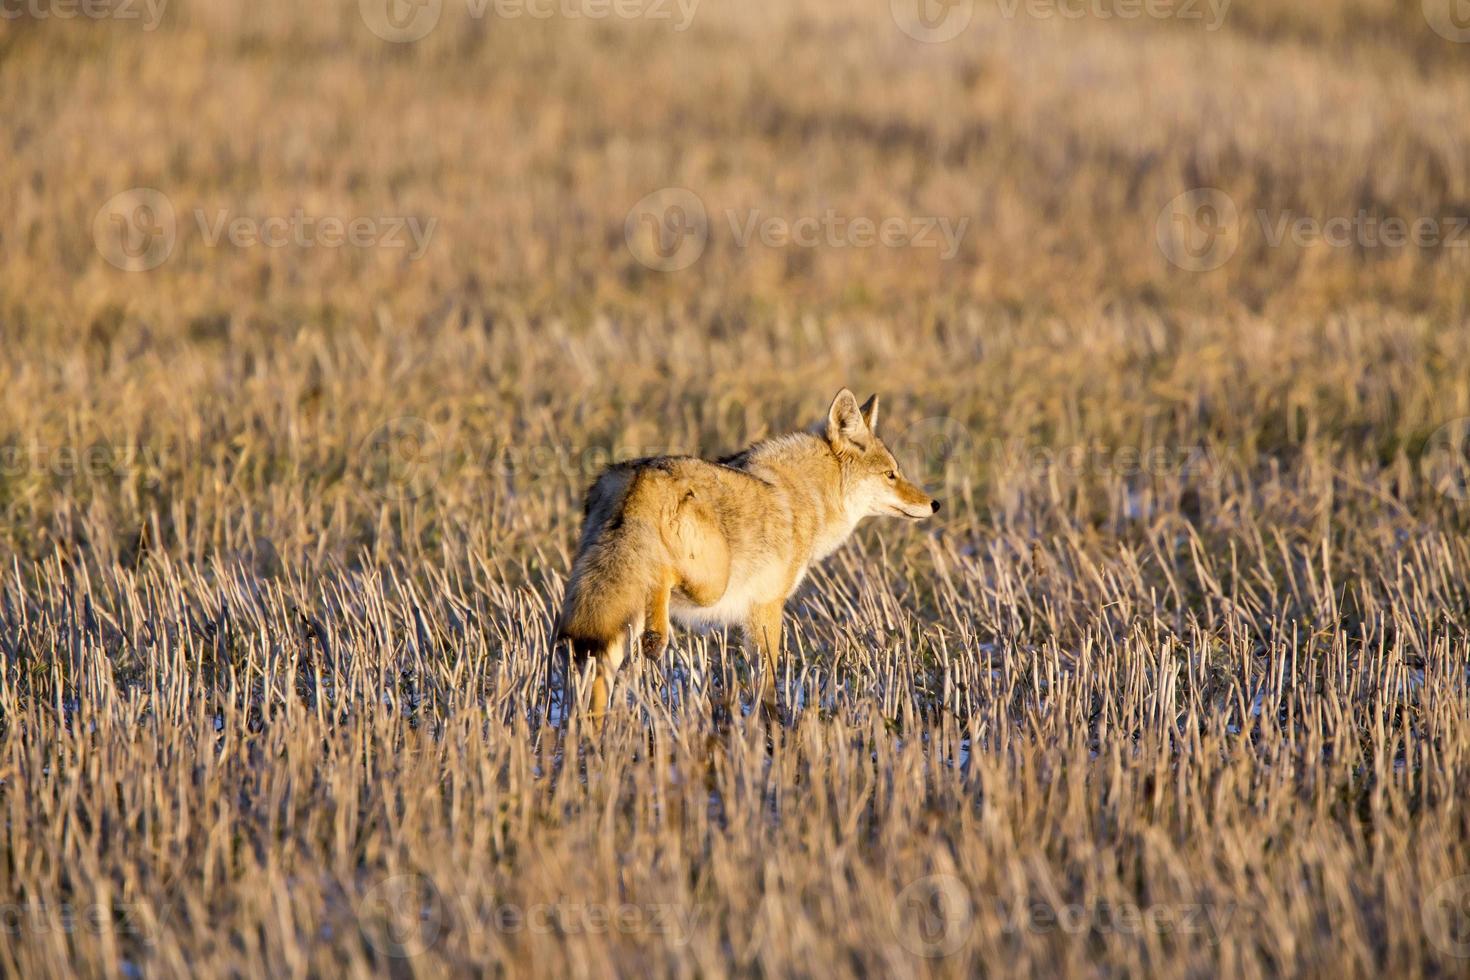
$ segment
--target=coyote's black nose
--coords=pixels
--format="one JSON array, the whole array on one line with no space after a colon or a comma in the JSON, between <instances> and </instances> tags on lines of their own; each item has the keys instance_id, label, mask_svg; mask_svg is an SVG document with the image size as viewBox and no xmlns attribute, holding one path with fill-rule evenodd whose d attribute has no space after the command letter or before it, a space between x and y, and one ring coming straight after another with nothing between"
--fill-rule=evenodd
<instances>
[{"instance_id":1,"label":"coyote's black nose","mask_svg":"<svg viewBox=\"0 0 1470 980\"><path fill-rule=\"evenodd\" d=\"M935 499L932 503L932 512L937 513L941 507L941 502Z\"/></svg>"}]
</instances>

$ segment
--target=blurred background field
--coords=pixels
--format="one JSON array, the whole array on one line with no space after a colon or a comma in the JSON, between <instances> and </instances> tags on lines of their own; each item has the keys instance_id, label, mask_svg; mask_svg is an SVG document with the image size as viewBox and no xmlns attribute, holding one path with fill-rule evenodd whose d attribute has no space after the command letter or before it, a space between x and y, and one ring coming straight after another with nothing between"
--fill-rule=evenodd
<instances>
[{"instance_id":1,"label":"blurred background field","mask_svg":"<svg viewBox=\"0 0 1470 980\"><path fill-rule=\"evenodd\" d=\"M1127 18L1128 0L1098 0L1074 18L1040 2L629 3L633 16L590 16L596 0L559 0L548 18L463 1L311 4L182 0L61 18L62 1L29 0L0 19L0 811L0 965L17 973L438 972L864 973L1464 973L1469 968L1470 574L1470 38L1447 3L1243 0ZM739 686L746 666L724 636L679 637L668 659L630 671L627 708L600 741L564 719L548 637L588 483L607 459L656 452L721 453L817 418L840 385L883 395L882 436L948 506L936 523L867 526L795 603L785 730L713 720L711 688ZM853 219L958 232L954 246L858 244ZM846 224L809 247L745 230L832 215ZM652 215L689 264L673 270L643 220L648 195L684 208ZM279 248L227 230L233 220L293 229ZM628 928L587 926L586 907L635 910ZM327 243L328 222L365 222L367 243ZM581 905L512 929L497 912ZM1342 243L1290 231L1297 220L1349 229ZM1383 234L1391 221L1433 232L1395 246ZM102 910L103 922L64 927L65 908ZM1154 911L1153 925L1116 926L1124 907ZM393 41L394 24L433 23L419 40Z\"/></svg>"}]
</instances>

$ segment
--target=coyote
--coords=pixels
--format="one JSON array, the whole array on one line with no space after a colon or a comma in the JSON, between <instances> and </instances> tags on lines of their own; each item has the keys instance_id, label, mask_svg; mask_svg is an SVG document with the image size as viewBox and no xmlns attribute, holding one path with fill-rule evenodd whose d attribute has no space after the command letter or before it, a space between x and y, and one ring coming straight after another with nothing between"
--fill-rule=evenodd
<instances>
[{"instance_id":1,"label":"coyote","mask_svg":"<svg viewBox=\"0 0 1470 980\"><path fill-rule=\"evenodd\" d=\"M765 709L774 711L775 662L781 643L783 607L812 565L837 549L865 517L882 515L922 519L940 510L940 504L902 476L898 463L876 434L878 407L876 394L861 406L846 387L836 395L824 419L806 431L771 438L716 462L685 456L652 457L615 464L601 474L586 495L583 532L558 623L557 639L569 641L578 659L596 658L589 713L599 726L606 709L612 681L636 636L644 654L658 658L669 643L671 617L687 625L738 625L761 661L760 698Z\"/></svg>"}]
</instances>

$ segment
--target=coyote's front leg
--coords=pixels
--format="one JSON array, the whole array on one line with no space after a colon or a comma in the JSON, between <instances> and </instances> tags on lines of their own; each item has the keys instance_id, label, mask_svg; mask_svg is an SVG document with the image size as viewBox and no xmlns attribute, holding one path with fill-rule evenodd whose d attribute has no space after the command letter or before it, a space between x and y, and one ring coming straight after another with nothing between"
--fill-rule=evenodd
<instances>
[{"instance_id":1,"label":"coyote's front leg","mask_svg":"<svg viewBox=\"0 0 1470 980\"><path fill-rule=\"evenodd\" d=\"M781 647L784 600L777 600L769 603L759 604L752 607L745 628L745 634L748 642L758 654L758 668L760 672L758 691L763 710L770 717L778 717L775 684L778 655Z\"/></svg>"}]
</instances>

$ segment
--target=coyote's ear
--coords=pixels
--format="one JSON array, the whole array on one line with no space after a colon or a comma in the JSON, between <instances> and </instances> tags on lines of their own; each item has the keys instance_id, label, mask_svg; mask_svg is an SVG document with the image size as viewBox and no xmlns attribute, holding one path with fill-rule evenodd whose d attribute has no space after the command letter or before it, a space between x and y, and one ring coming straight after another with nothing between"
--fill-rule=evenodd
<instances>
[{"instance_id":1,"label":"coyote's ear","mask_svg":"<svg viewBox=\"0 0 1470 980\"><path fill-rule=\"evenodd\" d=\"M861 407L861 414L870 432L876 435L876 426L878 415L878 397L875 392Z\"/></svg>"},{"instance_id":2,"label":"coyote's ear","mask_svg":"<svg viewBox=\"0 0 1470 980\"><path fill-rule=\"evenodd\" d=\"M867 446L868 427L854 394L848 388L843 388L837 395L829 408L827 426L827 439L837 448L848 442L860 448Z\"/></svg>"}]
</instances>

